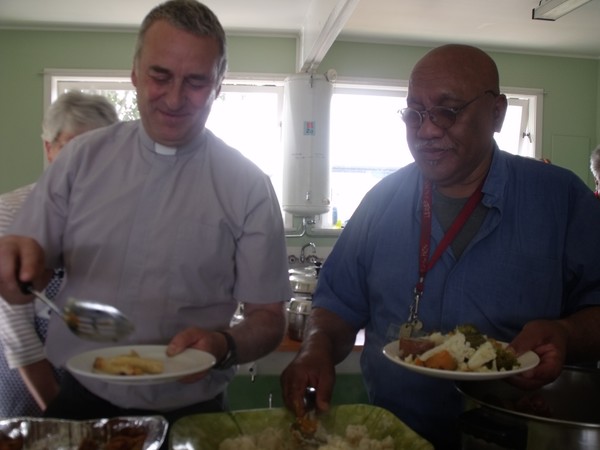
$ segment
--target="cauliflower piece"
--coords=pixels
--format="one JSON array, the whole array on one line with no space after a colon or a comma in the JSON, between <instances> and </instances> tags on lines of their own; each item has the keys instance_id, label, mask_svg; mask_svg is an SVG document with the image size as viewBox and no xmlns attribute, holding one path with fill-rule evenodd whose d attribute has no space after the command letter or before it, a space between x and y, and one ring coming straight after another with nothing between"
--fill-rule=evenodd
<instances>
[{"instance_id":1,"label":"cauliflower piece","mask_svg":"<svg viewBox=\"0 0 600 450\"><path fill-rule=\"evenodd\" d=\"M447 340L447 336L443 334L440 332L432 332L428 337L429 340L433 342L435 346L437 346L441 344L446 340Z\"/></svg>"},{"instance_id":2,"label":"cauliflower piece","mask_svg":"<svg viewBox=\"0 0 600 450\"><path fill-rule=\"evenodd\" d=\"M444 342L419 356L419 359L424 361L439 352L445 350L447 350L457 362L457 363L469 359L474 352L474 349L466 342L465 335L459 332L450 335Z\"/></svg>"},{"instance_id":3,"label":"cauliflower piece","mask_svg":"<svg viewBox=\"0 0 600 450\"><path fill-rule=\"evenodd\" d=\"M496 359L496 351L493 345L488 341L487 341L480 345L479 347L468 360L467 365L468 369L474 371L478 370L487 363Z\"/></svg>"}]
</instances>

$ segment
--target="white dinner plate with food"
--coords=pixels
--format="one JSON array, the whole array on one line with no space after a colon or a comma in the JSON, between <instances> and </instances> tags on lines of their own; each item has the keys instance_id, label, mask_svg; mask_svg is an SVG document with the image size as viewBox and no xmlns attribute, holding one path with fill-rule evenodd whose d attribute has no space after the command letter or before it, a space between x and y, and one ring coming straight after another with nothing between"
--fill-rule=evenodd
<instances>
[{"instance_id":1,"label":"white dinner plate with food","mask_svg":"<svg viewBox=\"0 0 600 450\"><path fill-rule=\"evenodd\" d=\"M435 369L416 365L412 363L406 362L399 356L399 341L397 340L386 345L383 349L384 355L393 362L407 369L421 374L439 378L454 380L489 380L505 378L524 372L533 368L539 364L540 360L536 353L529 351L516 358L521 366L513 370L474 372ZM506 346L506 343L500 343Z\"/></svg>"},{"instance_id":2,"label":"white dinner plate with food","mask_svg":"<svg viewBox=\"0 0 600 450\"><path fill-rule=\"evenodd\" d=\"M214 365L216 361L213 355L207 352L188 348L181 353L172 357L167 356L166 351L167 345L128 345L98 349L79 354L69 359L66 365L67 369L74 374L107 382L119 384L156 384L174 381L189 375L209 369ZM132 354L137 355L145 361L160 363L160 373L154 373L132 374L128 375L107 373L94 368L95 361L99 358L106 360Z\"/></svg>"}]
</instances>

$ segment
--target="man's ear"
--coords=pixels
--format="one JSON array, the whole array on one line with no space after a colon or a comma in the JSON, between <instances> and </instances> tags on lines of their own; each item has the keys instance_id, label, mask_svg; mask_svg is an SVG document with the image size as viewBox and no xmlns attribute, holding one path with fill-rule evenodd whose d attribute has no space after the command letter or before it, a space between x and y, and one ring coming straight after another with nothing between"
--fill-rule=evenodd
<instances>
[{"instance_id":1,"label":"man's ear","mask_svg":"<svg viewBox=\"0 0 600 450\"><path fill-rule=\"evenodd\" d=\"M506 96L504 94L500 94L495 98L494 113L494 128L495 132L500 132L506 115L508 104Z\"/></svg>"},{"instance_id":2,"label":"man's ear","mask_svg":"<svg viewBox=\"0 0 600 450\"><path fill-rule=\"evenodd\" d=\"M137 87L137 76L135 67L133 67L131 71L131 80L134 87Z\"/></svg>"}]
</instances>

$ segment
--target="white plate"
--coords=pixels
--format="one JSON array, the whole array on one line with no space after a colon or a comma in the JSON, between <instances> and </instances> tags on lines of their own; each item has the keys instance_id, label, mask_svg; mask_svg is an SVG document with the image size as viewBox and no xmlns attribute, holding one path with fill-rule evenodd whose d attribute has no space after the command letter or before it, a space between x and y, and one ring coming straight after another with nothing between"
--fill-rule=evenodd
<instances>
[{"instance_id":1,"label":"white plate","mask_svg":"<svg viewBox=\"0 0 600 450\"><path fill-rule=\"evenodd\" d=\"M537 354L531 351L525 353L518 357L520 365L518 369L506 371L480 372L469 372L435 369L419 366L405 362L399 357L399 340L388 343L383 349L383 354L395 363L409 370L434 377L455 380L489 380L506 378L531 369L535 367L539 364L540 360ZM506 347L506 343L500 343Z\"/></svg>"},{"instance_id":2,"label":"white plate","mask_svg":"<svg viewBox=\"0 0 600 450\"><path fill-rule=\"evenodd\" d=\"M212 354L194 349L187 349L175 356L169 358L166 354L166 345L130 345L92 350L75 356L68 361L66 366L69 371L82 376L116 384L155 384L173 381L188 375L208 369L214 365L216 361ZM137 352L141 357L161 360L164 364L164 372L160 374L132 375L112 375L93 370L93 364L96 357L102 357L107 358L130 353L132 351Z\"/></svg>"}]
</instances>

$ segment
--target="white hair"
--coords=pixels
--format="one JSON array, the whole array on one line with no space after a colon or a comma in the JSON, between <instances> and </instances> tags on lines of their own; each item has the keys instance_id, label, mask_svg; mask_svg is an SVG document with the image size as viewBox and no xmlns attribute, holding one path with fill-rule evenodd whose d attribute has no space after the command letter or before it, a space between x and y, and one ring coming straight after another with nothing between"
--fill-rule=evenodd
<instances>
[{"instance_id":1,"label":"white hair","mask_svg":"<svg viewBox=\"0 0 600 450\"><path fill-rule=\"evenodd\" d=\"M47 110L42 123L42 140L49 142L53 142L61 132L77 132L83 128L96 128L113 124L119 120L114 106L107 98L101 95L84 94L78 91L70 91L61 95Z\"/></svg>"}]
</instances>

